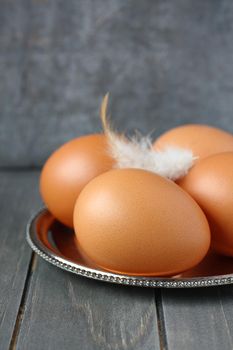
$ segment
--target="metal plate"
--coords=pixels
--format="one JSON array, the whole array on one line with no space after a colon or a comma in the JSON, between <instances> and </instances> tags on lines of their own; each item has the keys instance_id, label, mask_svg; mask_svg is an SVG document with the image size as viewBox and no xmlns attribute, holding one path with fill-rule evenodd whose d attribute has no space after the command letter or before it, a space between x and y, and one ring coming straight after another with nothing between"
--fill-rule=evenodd
<instances>
[{"instance_id":1,"label":"metal plate","mask_svg":"<svg viewBox=\"0 0 233 350\"><path fill-rule=\"evenodd\" d=\"M196 287L202 287L231 284L233 283L233 258L219 256L214 253L209 253L207 257L196 267L178 276L169 278L147 277L115 274L107 272L92 265L88 262L83 260L76 243L74 232L70 229L61 224L51 215L47 209L42 209L29 221L27 228L27 240L31 248L41 257L52 264L62 269L79 275L98 280L112 283L145 287L185 288Z\"/></svg>"}]
</instances>

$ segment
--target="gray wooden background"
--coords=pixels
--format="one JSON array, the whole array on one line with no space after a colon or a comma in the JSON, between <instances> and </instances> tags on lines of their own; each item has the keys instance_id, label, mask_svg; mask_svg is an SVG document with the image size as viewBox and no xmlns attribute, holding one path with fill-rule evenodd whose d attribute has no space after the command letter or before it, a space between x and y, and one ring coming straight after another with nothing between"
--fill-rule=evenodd
<instances>
[{"instance_id":1,"label":"gray wooden background","mask_svg":"<svg viewBox=\"0 0 233 350\"><path fill-rule=\"evenodd\" d=\"M109 90L111 97L111 112L114 123L119 129L130 133L135 129L147 133L154 129L154 137L168 128L187 122L209 123L233 132L233 2L229 0L74 0L0 0L0 221L0 349L23 350L74 350L119 350L138 349L185 350L202 349L233 350L233 287L227 287L197 290L154 290L114 286L84 279L56 269L32 254L25 241L25 225L30 215L41 206L38 190L39 169L52 150L72 137L101 130L98 113L101 97Z\"/></svg>"},{"instance_id":2,"label":"gray wooden background","mask_svg":"<svg viewBox=\"0 0 233 350\"><path fill-rule=\"evenodd\" d=\"M136 128L148 134L153 128L155 136L167 129L181 123L192 122L209 123L233 131L233 70L232 66L233 54L233 5L231 0L169 0L96 0L0 0L0 165L5 166L40 166L52 150L65 141L75 136L100 130L98 114L101 98L108 90L112 96L111 113L115 124L121 129L131 131Z\"/></svg>"}]
</instances>

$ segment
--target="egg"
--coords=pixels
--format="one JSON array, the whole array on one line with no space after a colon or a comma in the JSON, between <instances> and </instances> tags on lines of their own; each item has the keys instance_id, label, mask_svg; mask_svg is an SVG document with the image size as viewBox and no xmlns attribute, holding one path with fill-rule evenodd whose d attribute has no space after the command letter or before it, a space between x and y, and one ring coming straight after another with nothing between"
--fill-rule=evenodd
<instances>
[{"instance_id":1,"label":"egg","mask_svg":"<svg viewBox=\"0 0 233 350\"><path fill-rule=\"evenodd\" d=\"M193 199L175 183L151 172L139 169L116 169L107 172L97 177L87 184L76 201L74 212L74 227L78 245L83 255L97 266L109 271L134 275L145 275L158 276L173 275L191 268L200 262L208 251L210 243L210 233L208 223L201 209Z\"/></svg>"},{"instance_id":2,"label":"egg","mask_svg":"<svg viewBox=\"0 0 233 350\"><path fill-rule=\"evenodd\" d=\"M206 215L209 222L212 236L212 247L218 252L225 255L233 256L233 152L227 152L210 156L202 160L195 165L184 178L178 181L178 184L192 196L202 208Z\"/></svg>"},{"instance_id":3,"label":"egg","mask_svg":"<svg viewBox=\"0 0 233 350\"><path fill-rule=\"evenodd\" d=\"M191 124L177 127L170 130L161 135L155 142L153 146L156 150L161 150L169 146L177 146L183 148L187 148L192 150L194 155L200 159L204 158L210 155L219 153L224 152L233 151L233 135L223 130L205 125Z\"/></svg>"},{"instance_id":4,"label":"egg","mask_svg":"<svg viewBox=\"0 0 233 350\"><path fill-rule=\"evenodd\" d=\"M102 134L93 134L74 139L68 142L55 151L46 162L42 170L40 178L40 190L42 198L51 213L61 222L69 227L73 227L73 213L75 202L84 186L92 179L96 176L112 168L114 163L114 161L108 153L108 147L106 137Z\"/></svg>"}]
</instances>

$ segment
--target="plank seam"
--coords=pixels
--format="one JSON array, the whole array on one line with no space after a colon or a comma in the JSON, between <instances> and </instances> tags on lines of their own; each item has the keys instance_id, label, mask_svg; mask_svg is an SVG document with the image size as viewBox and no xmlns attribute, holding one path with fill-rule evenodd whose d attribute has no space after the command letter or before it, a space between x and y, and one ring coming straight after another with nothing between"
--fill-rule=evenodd
<instances>
[{"instance_id":1,"label":"plank seam","mask_svg":"<svg viewBox=\"0 0 233 350\"><path fill-rule=\"evenodd\" d=\"M12 336L9 348L9 350L15 350L16 348L19 333L21 325L25 310L26 302L32 275L35 269L36 258L36 254L33 252L31 256L31 257L26 277L23 291L16 319Z\"/></svg>"},{"instance_id":2,"label":"plank seam","mask_svg":"<svg viewBox=\"0 0 233 350\"><path fill-rule=\"evenodd\" d=\"M162 301L162 293L161 289L157 289L156 291L155 289L155 302L157 318L158 331L160 344L160 350L168 350L168 345L166 333L165 321L163 308Z\"/></svg>"},{"instance_id":3,"label":"plank seam","mask_svg":"<svg viewBox=\"0 0 233 350\"><path fill-rule=\"evenodd\" d=\"M221 309L223 316L224 321L226 326L227 333L229 340L230 344L233 350L233 345L230 329L226 316L223 305L222 301L221 292L219 288L218 289L218 296L220 304Z\"/></svg>"}]
</instances>

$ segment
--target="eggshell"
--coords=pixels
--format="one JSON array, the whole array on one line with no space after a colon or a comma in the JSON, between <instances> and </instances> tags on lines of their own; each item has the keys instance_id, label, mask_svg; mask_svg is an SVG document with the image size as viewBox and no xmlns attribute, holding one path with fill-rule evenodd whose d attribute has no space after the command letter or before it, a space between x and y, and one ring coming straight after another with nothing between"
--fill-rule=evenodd
<instances>
[{"instance_id":1,"label":"eggshell","mask_svg":"<svg viewBox=\"0 0 233 350\"><path fill-rule=\"evenodd\" d=\"M107 142L105 136L101 134L93 134L74 139L68 142L55 151L49 158L42 169L40 180L40 191L43 199L49 210L56 218L64 224L71 227L73 226L73 211L76 200L84 186L92 179L96 176L112 168L114 163L112 158L108 154L107 147Z\"/></svg>"},{"instance_id":2,"label":"eggshell","mask_svg":"<svg viewBox=\"0 0 233 350\"><path fill-rule=\"evenodd\" d=\"M209 222L211 230L213 248L220 253L226 255L233 256L233 152L227 152L213 155L204 159L196 164L183 179L179 180L178 184L193 197L201 207L205 213Z\"/></svg>"},{"instance_id":3,"label":"eggshell","mask_svg":"<svg viewBox=\"0 0 233 350\"><path fill-rule=\"evenodd\" d=\"M174 128L168 131L163 134L157 139L153 145L155 149L163 149L169 146L177 146L183 148L187 148L192 150L194 155L201 159L213 154L224 152L233 151L233 135L223 130L205 125L192 124L188 125L185 125Z\"/></svg>"},{"instance_id":4,"label":"eggshell","mask_svg":"<svg viewBox=\"0 0 233 350\"><path fill-rule=\"evenodd\" d=\"M210 244L210 235L208 223L201 209L189 195L173 182L151 172L138 169L119 169L107 172L93 179L82 191L76 203L74 213L74 226L78 243L84 255L98 266L113 272L137 275L152 275L157 276L172 275L190 268L199 263L207 252Z\"/></svg>"}]
</instances>

